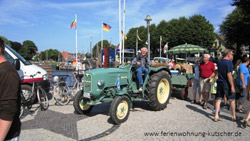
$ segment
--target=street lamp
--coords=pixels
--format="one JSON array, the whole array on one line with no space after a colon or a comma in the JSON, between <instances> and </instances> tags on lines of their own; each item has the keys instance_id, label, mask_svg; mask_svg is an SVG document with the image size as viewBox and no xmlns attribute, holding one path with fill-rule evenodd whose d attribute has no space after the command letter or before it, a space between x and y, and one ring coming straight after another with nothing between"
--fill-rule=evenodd
<instances>
[{"instance_id":1,"label":"street lamp","mask_svg":"<svg viewBox=\"0 0 250 141\"><path fill-rule=\"evenodd\" d=\"M147 15L145 19L146 23L147 21L147 25L148 39L148 57L150 60L150 36L149 29L150 21L153 19L149 16L151 15Z\"/></svg>"}]
</instances>

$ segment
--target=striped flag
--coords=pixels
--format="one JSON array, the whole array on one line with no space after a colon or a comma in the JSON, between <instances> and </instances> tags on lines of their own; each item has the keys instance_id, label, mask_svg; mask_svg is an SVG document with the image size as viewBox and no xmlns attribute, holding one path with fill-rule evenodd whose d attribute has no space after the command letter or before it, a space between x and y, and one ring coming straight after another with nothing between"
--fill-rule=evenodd
<instances>
[{"instance_id":1,"label":"striped flag","mask_svg":"<svg viewBox=\"0 0 250 141\"><path fill-rule=\"evenodd\" d=\"M111 26L105 23L103 23L103 30L107 31L108 32L111 28Z\"/></svg>"},{"instance_id":2,"label":"striped flag","mask_svg":"<svg viewBox=\"0 0 250 141\"><path fill-rule=\"evenodd\" d=\"M75 26L77 26L77 21L78 20L74 19L71 24L70 29L71 29Z\"/></svg>"}]
</instances>

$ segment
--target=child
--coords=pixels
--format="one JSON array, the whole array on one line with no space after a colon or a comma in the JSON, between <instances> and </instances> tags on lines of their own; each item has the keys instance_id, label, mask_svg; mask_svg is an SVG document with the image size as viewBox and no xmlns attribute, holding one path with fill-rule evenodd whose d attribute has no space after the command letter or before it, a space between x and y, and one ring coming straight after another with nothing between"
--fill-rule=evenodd
<instances>
[{"instance_id":1,"label":"child","mask_svg":"<svg viewBox=\"0 0 250 141\"><path fill-rule=\"evenodd\" d=\"M218 78L218 72L216 69L214 73L216 74L210 79L211 87L211 97L213 100L214 109L213 107L212 112L213 113L215 113L215 103L216 99L215 101L217 90L216 91L217 87L217 83L216 82Z\"/></svg>"}]
</instances>

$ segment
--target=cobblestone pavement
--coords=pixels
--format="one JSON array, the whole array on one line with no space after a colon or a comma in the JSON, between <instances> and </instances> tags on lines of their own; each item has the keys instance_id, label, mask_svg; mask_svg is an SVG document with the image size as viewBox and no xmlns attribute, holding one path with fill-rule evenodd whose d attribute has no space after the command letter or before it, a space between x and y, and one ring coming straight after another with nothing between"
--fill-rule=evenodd
<instances>
[{"instance_id":1,"label":"cobblestone pavement","mask_svg":"<svg viewBox=\"0 0 250 141\"><path fill-rule=\"evenodd\" d=\"M54 100L50 100L50 108L46 111L41 111L35 104L32 109L34 112L28 112L22 120L22 129L20 137L20 140L30 141L37 140L46 140L50 141L61 140L67 141L76 140L249 140L250 134L250 129L249 124L246 129L242 129L242 120L237 120L237 122L231 122L231 116L228 110L222 110L221 115L223 121L213 122L213 115L211 112L211 104L207 110L203 110L201 106L194 104L190 104L190 102L177 99L171 97L170 102L165 110L159 111L150 111L146 102L135 103L135 108L130 113L128 120L124 123L120 125L114 125L109 116L109 103L100 104L95 106L89 115L79 115L74 113L73 102L66 106L56 106Z\"/></svg>"}]
</instances>

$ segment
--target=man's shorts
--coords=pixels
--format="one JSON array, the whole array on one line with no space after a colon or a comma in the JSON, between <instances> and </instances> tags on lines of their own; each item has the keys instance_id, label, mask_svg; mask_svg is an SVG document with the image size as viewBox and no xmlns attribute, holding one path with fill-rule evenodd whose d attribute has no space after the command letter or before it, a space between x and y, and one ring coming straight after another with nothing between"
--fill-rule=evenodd
<instances>
[{"instance_id":1,"label":"man's shorts","mask_svg":"<svg viewBox=\"0 0 250 141\"><path fill-rule=\"evenodd\" d=\"M217 82L217 92L216 99L223 99L225 94L226 98L227 96L228 101L232 101L235 100L235 93L231 93L231 89L230 84L229 84L225 82Z\"/></svg>"},{"instance_id":2,"label":"man's shorts","mask_svg":"<svg viewBox=\"0 0 250 141\"><path fill-rule=\"evenodd\" d=\"M208 80L207 78L200 78L200 87L201 93L210 93L211 89L211 84Z\"/></svg>"}]
</instances>

